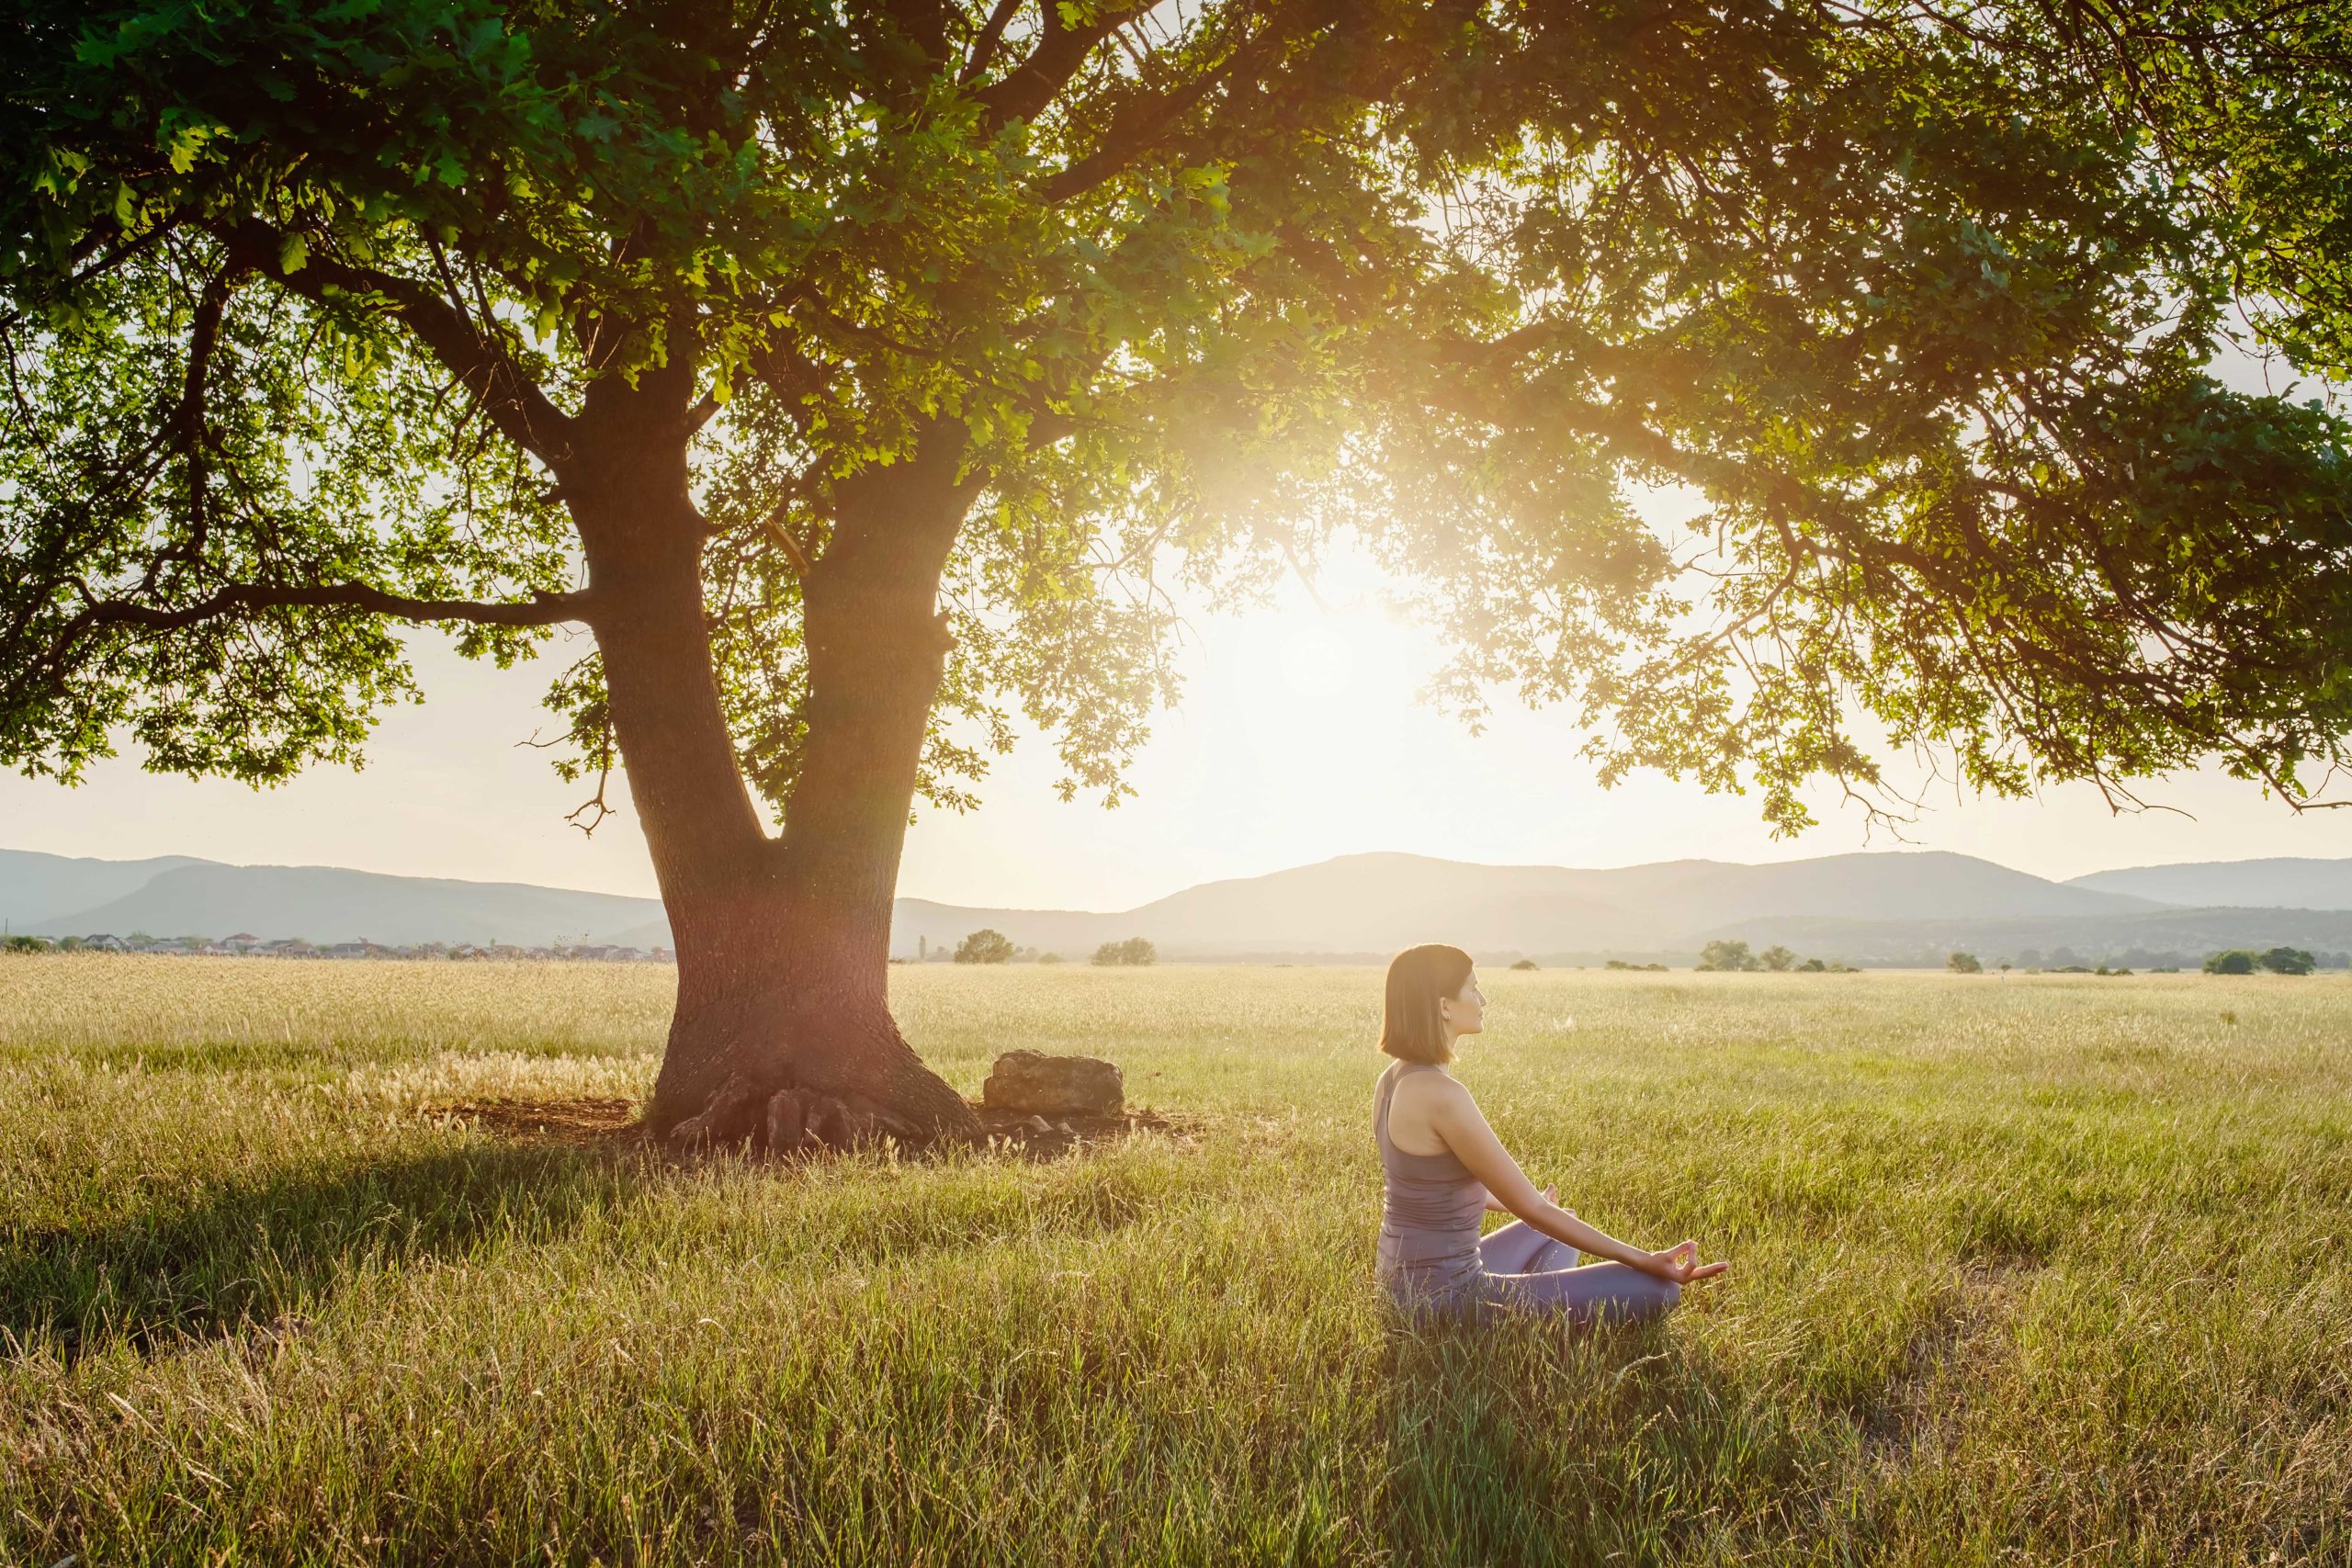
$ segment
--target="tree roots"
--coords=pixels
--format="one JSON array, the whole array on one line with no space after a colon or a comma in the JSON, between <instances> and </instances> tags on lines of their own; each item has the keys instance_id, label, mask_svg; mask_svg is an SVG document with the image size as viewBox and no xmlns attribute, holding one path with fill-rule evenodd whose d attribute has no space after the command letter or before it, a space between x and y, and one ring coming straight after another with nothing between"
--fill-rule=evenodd
<instances>
[{"instance_id":1,"label":"tree roots","mask_svg":"<svg viewBox=\"0 0 2352 1568\"><path fill-rule=\"evenodd\" d=\"M677 1124L666 1141L682 1151L746 1145L754 1152L782 1154L825 1149L850 1149L877 1144L887 1137L907 1145L924 1145L937 1140L912 1121L867 1096L853 1091L838 1094L797 1088L775 1089L738 1074L730 1076L699 1113Z\"/></svg>"}]
</instances>

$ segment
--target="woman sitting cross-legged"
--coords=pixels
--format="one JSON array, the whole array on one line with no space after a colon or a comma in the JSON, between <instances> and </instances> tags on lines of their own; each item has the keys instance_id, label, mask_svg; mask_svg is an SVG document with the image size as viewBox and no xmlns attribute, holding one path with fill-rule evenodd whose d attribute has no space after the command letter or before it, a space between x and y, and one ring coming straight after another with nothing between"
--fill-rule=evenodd
<instances>
[{"instance_id":1,"label":"woman sitting cross-legged","mask_svg":"<svg viewBox=\"0 0 2352 1568\"><path fill-rule=\"evenodd\" d=\"M1481 1032L1484 1001L1468 954L1452 946L1427 943L1397 953L1387 972L1382 1051L1397 1058L1379 1077L1373 1116L1386 1181L1376 1269L1392 1299L1408 1311L1487 1319L1505 1311L1559 1313L1577 1322L1639 1320L1661 1314L1678 1303L1683 1285L1724 1272L1728 1262L1700 1263L1695 1241L1654 1253L1617 1240L1555 1204L1551 1187L1539 1193L1498 1139L1467 1090L1443 1069L1457 1038ZM1516 1221L1480 1239L1480 1218L1488 1210L1510 1213ZM1578 1266L1584 1252L1614 1260Z\"/></svg>"}]
</instances>

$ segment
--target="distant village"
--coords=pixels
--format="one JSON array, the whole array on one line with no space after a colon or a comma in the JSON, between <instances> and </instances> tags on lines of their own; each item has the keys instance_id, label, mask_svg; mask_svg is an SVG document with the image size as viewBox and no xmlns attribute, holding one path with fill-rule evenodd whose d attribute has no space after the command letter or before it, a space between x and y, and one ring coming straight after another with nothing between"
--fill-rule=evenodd
<instances>
[{"instance_id":1,"label":"distant village","mask_svg":"<svg viewBox=\"0 0 2352 1568\"><path fill-rule=\"evenodd\" d=\"M583 961L634 963L673 963L673 949L582 943L521 946L504 943L429 942L395 945L361 940L320 945L298 938L268 941L243 932L217 939L202 936L156 938L141 932L120 937L107 932L59 938L10 936L6 945L17 949L118 953L199 957L269 957L331 960Z\"/></svg>"}]
</instances>

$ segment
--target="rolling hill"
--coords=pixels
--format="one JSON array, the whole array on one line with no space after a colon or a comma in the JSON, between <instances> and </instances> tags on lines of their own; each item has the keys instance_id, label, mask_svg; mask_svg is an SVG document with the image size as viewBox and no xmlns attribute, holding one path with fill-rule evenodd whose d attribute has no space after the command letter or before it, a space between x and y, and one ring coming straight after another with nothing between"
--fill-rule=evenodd
<instances>
[{"instance_id":1,"label":"rolling hill","mask_svg":"<svg viewBox=\"0 0 2352 1568\"><path fill-rule=\"evenodd\" d=\"M172 856L124 862L53 855L33 852L0 850L0 919L15 931L31 931L51 919L72 916L75 911L135 893L164 871L210 863L188 856Z\"/></svg>"},{"instance_id":2,"label":"rolling hill","mask_svg":"<svg viewBox=\"0 0 2352 1568\"><path fill-rule=\"evenodd\" d=\"M2066 886L2134 896L2170 904L2196 907L2276 908L2352 911L2352 859L2269 858L2233 862L2191 863L2111 870L2073 878Z\"/></svg>"},{"instance_id":3,"label":"rolling hill","mask_svg":"<svg viewBox=\"0 0 2352 1568\"><path fill-rule=\"evenodd\" d=\"M893 951L949 944L980 925L1001 930L1018 944L1075 954L1104 942L1141 934L1169 955L1384 952L1421 941L1445 940L1477 952L1547 953L1695 950L1708 931L1759 918L1839 917L1872 921L1921 918L2107 916L2155 909L2154 900L2057 884L1970 857L1942 852L1884 852L1761 865L1691 861L1606 870L1472 864L1400 853L1363 853L1256 877L1207 883L1118 914L979 908L900 899L893 931Z\"/></svg>"},{"instance_id":4,"label":"rolling hill","mask_svg":"<svg viewBox=\"0 0 2352 1568\"><path fill-rule=\"evenodd\" d=\"M16 874L18 852L0 852L0 900L14 929L53 935L146 932L157 936L248 932L266 941L295 936L323 943L364 939L390 945L430 941L544 944L558 941L611 942L616 932L660 920L659 900L530 886L402 876L325 867L232 866L203 862L68 863L110 869L91 878L84 891L112 895L94 902L74 904L54 872L45 883ZM131 866L158 866L136 884L124 887ZM38 909L44 901L51 908L26 919L17 909Z\"/></svg>"},{"instance_id":5,"label":"rolling hill","mask_svg":"<svg viewBox=\"0 0 2352 1568\"><path fill-rule=\"evenodd\" d=\"M984 925L1003 931L1019 946L1082 958L1103 942L1145 936L1169 959L1374 960L1418 941L1444 940L1487 957L1579 962L1614 956L1686 963L1708 939L1726 936L1858 962L1925 962L1955 946L1994 956L2034 951L2095 961L2128 953L2196 954L2220 947L2287 943L2331 952L2352 950L2352 862L2276 861L2141 868L2055 882L1962 854L1885 851L1759 865L1695 860L1606 869L1474 864L1396 852L1356 854L1258 876L1205 883L1124 911L1000 908L899 898L893 912L893 955L942 951ZM322 867L232 866L183 856L116 863L0 851L0 915L17 931L300 936L315 942L592 942L650 947L671 944L658 900L541 886L403 876ZM2304 897L2303 905L2188 902L2207 893Z\"/></svg>"}]
</instances>

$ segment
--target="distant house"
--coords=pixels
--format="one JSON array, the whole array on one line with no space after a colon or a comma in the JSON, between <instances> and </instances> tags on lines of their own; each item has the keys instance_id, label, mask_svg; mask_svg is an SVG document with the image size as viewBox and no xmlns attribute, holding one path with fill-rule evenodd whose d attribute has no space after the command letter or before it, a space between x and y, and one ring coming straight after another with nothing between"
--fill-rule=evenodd
<instances>
[{"instance_id":1,"label":"distant house","mask_svg":"<svg viewBox=\"0 0 2352 1568\"><path fill-rule=\"evenodd\" d=\"M160 939L139 934L128 938L104 932L67 940L88 951L183 956L260 956L287 958L375 959L379 960L434 959L521 961L577 960L616 963L675 963L673 948L592 943L527 947L503 942L427 942L390 946L364 938L319 945L299 938L264 939L243 931L215 941L199 937Z\"/></svg>"}]
</instances>

